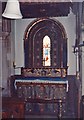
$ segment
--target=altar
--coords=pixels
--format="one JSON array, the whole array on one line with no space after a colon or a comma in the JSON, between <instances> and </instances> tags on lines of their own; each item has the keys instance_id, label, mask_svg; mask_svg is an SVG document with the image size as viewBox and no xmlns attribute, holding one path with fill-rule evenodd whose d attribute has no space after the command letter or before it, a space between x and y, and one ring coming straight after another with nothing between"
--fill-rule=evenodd
<instances>
[{"instance_id":1,"label":"altar","mask_svg":"<svg viewBox=\"0 0 84 120\"><path fill-rule=\"evenodd\" d=\"M67 105L67 100L68 86L68 82L67 78L63 78L57 77L59 78L51 77L32 77L16 76L12 76L11 80L10 80L12 84L10 86L11 92L11 96L16 97L19 99L23 100L25 104L24 108L25 112L25 115L54 115L56 117L62 117L66 115Z\"/></svg>"}]
</instances>

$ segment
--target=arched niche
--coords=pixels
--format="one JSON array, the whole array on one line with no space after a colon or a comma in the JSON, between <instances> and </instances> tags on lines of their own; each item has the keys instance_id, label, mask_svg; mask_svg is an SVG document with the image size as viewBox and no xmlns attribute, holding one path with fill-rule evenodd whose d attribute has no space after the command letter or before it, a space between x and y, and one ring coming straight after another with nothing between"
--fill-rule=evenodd
<instances>
[{"instance_id":1,"label":"arched niche","mask_svg":"<svg viewBox=\"0 0 84 120\"><path fill-rule=\"evenodd\" d=\"M33 21L30 25L28 25L24 33L24 50L25 66L27 68L46 68L44 67L49 68L67 68L67 36L64 28L62 24L57 20L52 19L48 18L39 18L41 19L37 19ZM44 65L43 58L43 42L45 37L47 37L50 42L50 65Z\"/></svg>"}]
</instances>

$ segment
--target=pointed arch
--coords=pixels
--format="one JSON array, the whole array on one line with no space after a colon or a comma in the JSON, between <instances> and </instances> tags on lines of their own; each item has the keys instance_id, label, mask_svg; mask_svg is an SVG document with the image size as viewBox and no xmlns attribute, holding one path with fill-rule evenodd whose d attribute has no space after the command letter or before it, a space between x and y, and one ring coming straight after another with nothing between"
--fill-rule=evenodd
<instances>
[{"instance_id":1,"label":"pointed arch","mask_svg":"<svg viewBox=\"0 0 84 120\"><path fill-rule=\"evenodd\" d=\"M51 45L51 41L49 37L50 36L45 35L43 39L43 66L51 66L51 57L50 53Z\"/></svg>"}]
</instances>

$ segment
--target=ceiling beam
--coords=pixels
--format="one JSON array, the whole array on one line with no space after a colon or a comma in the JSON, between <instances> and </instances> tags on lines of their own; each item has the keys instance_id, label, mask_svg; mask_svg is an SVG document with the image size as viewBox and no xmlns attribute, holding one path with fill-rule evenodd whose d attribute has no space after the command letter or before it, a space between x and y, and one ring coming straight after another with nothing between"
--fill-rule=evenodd
<instances>
[{"instance_id":1,"label":"ceiling beam","mask_svg":"<svg viewBox=\"0 0 84 120\"><path fill-rule=\"evenodd\" d=\"M69 12L70 9L69 8L71 5L72 4L68 2L64 3L65 2L61 3L46 3L48 2L44 3L35 3L37 2L31 3L26 3L28 2L24 3L20 3L21 9L22 15L23 13L23 18L31 18L46 17L52 17L63 16L67 16Z\"/></svg>"}]
</instances>

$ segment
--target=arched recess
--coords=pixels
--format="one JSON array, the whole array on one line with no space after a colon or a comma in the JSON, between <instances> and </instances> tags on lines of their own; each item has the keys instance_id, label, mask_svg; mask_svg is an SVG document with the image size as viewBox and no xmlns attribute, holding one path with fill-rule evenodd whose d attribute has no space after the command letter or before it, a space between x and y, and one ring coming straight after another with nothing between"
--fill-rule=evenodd
<instances>
[{"instance_id":1,"label":"arched recess","mask_svg":"<svg viewBox=\"0 0 84 120\"><path fill-rule=\"evenodd\" d=\"M37 19L33 21L30 25L28 25L24 33L24 50L25 66L27 68L45 68L43 67L52 68L67 68L67 37L66 32L62 24L57 20L52 19L48 18L39 18L41 19ZM48 36L50 40L50 47L51 45L50 54L50 60L51 58L50 63L51 63L50 66L44 66L43 63L43 38L46 36Z\"/></svg>"}]
</instances>

